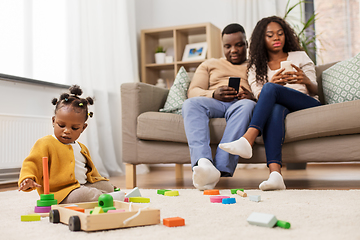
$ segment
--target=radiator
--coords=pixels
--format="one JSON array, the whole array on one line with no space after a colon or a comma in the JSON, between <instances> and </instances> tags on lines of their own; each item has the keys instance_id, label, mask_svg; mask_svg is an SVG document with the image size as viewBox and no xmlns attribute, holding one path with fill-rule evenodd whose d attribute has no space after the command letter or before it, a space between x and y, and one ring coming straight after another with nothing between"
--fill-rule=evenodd
<instances>
[{"instance_id":1,"label":"radiator","mask_svg":"<svg viewBox=\"0 0 360 240\"><path fill-rule=\"evenodd\" d=\"M0 114L0 183L7 183L16 181L23 161L28 155L35 142L40 138L44 136L53 134L53 130L51 121L51 117L33 116L10 115L4 114Z\"/></svg>"}]
</instances>

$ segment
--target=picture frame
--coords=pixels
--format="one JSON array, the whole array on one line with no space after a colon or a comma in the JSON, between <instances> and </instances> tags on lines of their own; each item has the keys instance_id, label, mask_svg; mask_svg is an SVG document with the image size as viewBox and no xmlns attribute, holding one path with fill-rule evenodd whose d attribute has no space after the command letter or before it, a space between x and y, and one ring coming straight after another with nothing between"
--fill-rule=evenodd
<instances>
[{"instance_id":1,"label":"picture frame","mask_svg":"<svg viewBox=\"0 0 360 240\"><path fill-rule=\"evenodd\" d=\"M207 42L201 42L197 43L187 44L185 47L182 59L183 62L190 61L198 60L202 60L206 58L207 48Z\"/></svg>"}]
</instances>

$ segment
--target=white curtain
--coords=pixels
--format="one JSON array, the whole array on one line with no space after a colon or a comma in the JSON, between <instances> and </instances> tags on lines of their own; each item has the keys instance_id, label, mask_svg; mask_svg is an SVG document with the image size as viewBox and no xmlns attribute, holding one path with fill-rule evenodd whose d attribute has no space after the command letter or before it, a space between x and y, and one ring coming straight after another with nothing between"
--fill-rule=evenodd
<instances>
[{"instance_id":1,"label":"white curtain","mask_svg":"<svg viewBox=\"0 0 360 240\"><path fill-rule=\"evenodd\" d=\"M68 84L79 84L84 91L84 96L91 96L95 98L94 104L89 110L94 112L94 117L89 119L87 128L81 139L89 148L92 158L100 173L105 177L120 175L124 172L121 156L121 118L120 85L125 82L139 81L137 61L134 3L130 0L68 0L68 21L67 25L68 33L67 46L68 66Z\"/></svg>"},{"instance_id":2,"label":"white curtain","mask_svg":"<svg viewBox=\"0 0 360 240\"><path fill-rule=\"evenodd\" d=\"M237 22L241 23L245 29L248 38L250 38L252 31L256 25L259 20L265 17L276 15L282 17L285 15L285 11L288 0L237 0L236 3L237 5L235 9L237 9ZM290 6L294 5L299 0L290 0Z\"/></svg>"}]
</instances>

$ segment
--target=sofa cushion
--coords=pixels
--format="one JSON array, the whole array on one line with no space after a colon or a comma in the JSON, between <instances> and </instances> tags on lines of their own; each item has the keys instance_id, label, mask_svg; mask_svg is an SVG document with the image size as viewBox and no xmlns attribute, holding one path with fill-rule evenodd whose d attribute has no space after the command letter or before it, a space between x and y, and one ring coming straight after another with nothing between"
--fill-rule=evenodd
<instances>
[{"instance_id":1,"label":"sofa cushion","mask_svg":"<svg viewBox=\"0 0 360 240\"><path fill-rule=\"evenodd\" d=\"M187 99L187 91L190 83L190 79L184 67L182 66L179 71L176 77L172 86L171 87L165 103L164 108L160 109L160 112L165 112L170 113L181 114L183 102Z\"/></svg>"},{"instance_id":2,"label":"sofa cushion","mask_svg":"<svg viewBox=\"0 0 360 240\"><path fill-rule=\"evenodd\" d=\"M339 62L334 65L326 70L322 74L322 82L324 95L326 104L340 103L342 102L356 100L360 99L360 53L354 57L344 61Z\"/></svg>"},{"instance_id":3,"label":"sofa cushion","mask_svg":"<svg viewBox=\"0 0 360 240\"><path fill-rule=\"evenodd\" d=\"M137 138L144 140L150 140L165 141L187 143L187 140L184 128L183 119L181 115L167 113L153 112L146 112L139 115L137 119ZM210 142L215 144L219 143L221 139L226 126L226 122L224 118L215 118L210 120L209 124L210 130Z\"/></svg>"},{"instance_id":4,"label":"sofa cushion","mask_svg":"<svg viewBox=\"0 0 360 240\"><path fill-rule=\"evenodd\" d=\"M314 138L351 134L356 134L360 133L360 100L321 106L294 112L288 115L285 122L286 126L285 142L290 142ZM146 112L139 115L137 119L137 138L145 140L165 141L187 143L182 116L174 114L155 112ZM225 118L214 118L209 121L211 143L218 144L222 137L226 124ZM256 143L262 143L261 139L257 139Z\"/></svg>"},{"instance_id":5,"label":"sofa cushion","mask_svg":"<svg viewBox=\"0 0 360 240\"><path fill-rule=\"evenodd\" d=\"M287 115L285 122L286 127L285 142L292 142L307 139L350 134L356 134L360 133L360 100L327 105L325 105L294 112Z\"/></svg>"}]
</instances>

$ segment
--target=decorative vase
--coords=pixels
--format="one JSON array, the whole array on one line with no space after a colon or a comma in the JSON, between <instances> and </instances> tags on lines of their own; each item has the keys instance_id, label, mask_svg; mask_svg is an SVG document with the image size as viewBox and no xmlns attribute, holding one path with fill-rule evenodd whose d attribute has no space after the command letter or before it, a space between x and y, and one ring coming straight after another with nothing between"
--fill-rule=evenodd
<instances>
[{"instance_id":1,"label":"decorative vase","mask_svg":"<svg viewBox=\"0 0 360 240\"><path fill-rule=\"evenodd\" d=\"M164 64L165 62L165 58L166 54L161 52L162 53L155 53L155 63L158 64Z\"/></svg>"}]
</instances>

